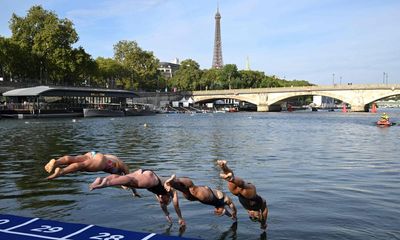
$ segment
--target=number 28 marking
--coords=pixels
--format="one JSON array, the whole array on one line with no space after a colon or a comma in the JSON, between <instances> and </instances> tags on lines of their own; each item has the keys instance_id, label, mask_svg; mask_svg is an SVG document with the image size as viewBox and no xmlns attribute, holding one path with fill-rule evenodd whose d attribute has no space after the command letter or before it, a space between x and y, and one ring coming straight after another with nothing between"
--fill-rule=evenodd
<instances>
[{"instance_id":1,"label":"number 28 marking","mask_svg":"<svg viewBox=\"0 0 400 240\"><path fill-rule=\"evenodd\" d=\"M117 240L122 239L125 237L122 235L112 235L109 233L108 233L102 232L104 233L99 233L99 235L91 237L90 238L90 239L103 240Z\"/></svg>"}]
</instances>

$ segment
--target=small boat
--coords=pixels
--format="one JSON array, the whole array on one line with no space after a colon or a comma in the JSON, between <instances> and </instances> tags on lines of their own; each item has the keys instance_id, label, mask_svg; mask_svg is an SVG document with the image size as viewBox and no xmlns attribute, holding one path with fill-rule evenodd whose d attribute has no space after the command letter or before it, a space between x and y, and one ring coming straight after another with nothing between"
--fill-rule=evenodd
<instances>
[{"instance_id":1,"label":"small boat","mask_svg":"<svg viewBox=\"0 0 400 240\"><path fill-rule=\"evenodd\" d=\"M390 121L386 120L378 120L376 123L376 125L381 126L391 126L394 124Z\"/></svg>"}]
</instances>

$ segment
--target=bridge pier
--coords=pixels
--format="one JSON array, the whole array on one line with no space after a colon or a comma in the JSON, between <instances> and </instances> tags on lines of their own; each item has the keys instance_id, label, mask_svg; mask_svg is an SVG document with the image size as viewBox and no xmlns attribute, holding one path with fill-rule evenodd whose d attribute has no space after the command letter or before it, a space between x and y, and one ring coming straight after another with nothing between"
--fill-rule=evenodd
<instances>
[{"instance_id":1,"label":"bridge pier","mask_svg":"<svg viewBox=\"0 0 400 240\"><path fill-rule=\"evenodd\" d=\"M258 105L257 106L257 112L267 112L269 111L269 107L268 104L260 104Z\"/></svg>"},{"instance_id":2,"label":"bridge pier","mask_svg":"<svg viewBox=\"0 0 400 240\"><path fill-rule=\"evenodd\" d=\"M354 112L368 112L369 110L368 105L351 105L351 111Z\"/></svg>"},{"instance_id":3,"label":"bridge pier","mask_svg":"<svg viewBox=\"0 0 400 240\"><path fill-rule=\"evenodd\" d=\"M258 106L257 104L257 112L280 112L282 109L280 105L276 105L272 104L274 105L263 104L259 104Z\"/></svg>"}]
</instances>

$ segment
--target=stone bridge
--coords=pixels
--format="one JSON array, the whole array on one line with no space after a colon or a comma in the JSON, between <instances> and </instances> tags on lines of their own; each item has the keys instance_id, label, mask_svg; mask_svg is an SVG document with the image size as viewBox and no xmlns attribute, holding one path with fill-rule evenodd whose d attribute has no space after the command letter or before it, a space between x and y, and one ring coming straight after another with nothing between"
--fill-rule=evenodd
<instances>
[{"instance_id":1,"label":"stone bridge","mask_svg":"<svg viewBox=\"0 0 400 240\"><path fill-rule=\"evenodd\" d=\"M192 92L194 102L206 102L219 99L233 99L248 102L257 105L257 111L265 112L274 110L274 106L279 105L287 99L294 97L301 96L316 95L329 97L340 100L345 103L349 104L351 107L351 111L359 112L368 111L369 104L383 98L395 95L400 95L400 84L355 84L351 85L312 86L298 87L272 88L242 89L218 90L194 91Z\"/></svg>"}]
</instances>

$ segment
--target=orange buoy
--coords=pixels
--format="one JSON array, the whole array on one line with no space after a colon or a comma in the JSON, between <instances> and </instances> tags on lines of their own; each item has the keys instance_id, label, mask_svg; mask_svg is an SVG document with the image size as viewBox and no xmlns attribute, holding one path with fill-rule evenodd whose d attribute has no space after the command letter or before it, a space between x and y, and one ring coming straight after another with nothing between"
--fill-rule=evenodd
<instances>
[{"instance_id":1,"label":"orange buoy","mask_svg":"<svg viewBox=\"0 0 400 240\"><path fill-rule=\"evenodd\" d=\"M374 103L373 102L371 112L374 113L378 112L377 111L376 104Z\"/></svg>"},{"instance_id":2,"label":"orange buoy","mask_svg":"<svg viewBox=\"0 0 400 240\"><path fill-rule=\"evenodd\" d=\"M347 112L346 104L344 103L343 102L342 112Z\"/></svg>"}]
</instances>

